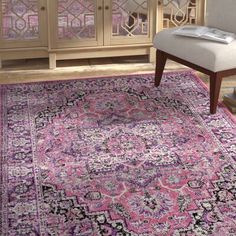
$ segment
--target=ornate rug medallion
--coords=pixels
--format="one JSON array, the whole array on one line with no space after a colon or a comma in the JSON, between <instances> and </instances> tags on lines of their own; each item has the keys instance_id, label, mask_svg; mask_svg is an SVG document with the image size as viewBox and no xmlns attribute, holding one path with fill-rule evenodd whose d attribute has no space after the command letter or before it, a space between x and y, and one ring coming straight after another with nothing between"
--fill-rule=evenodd
<instances>
[{"instance_id":1,"label":"ornate rug medallion","mask_svg":"<svg viewBox=\"0 0 236 236\"><path fill-rule=\"evenodd\" d=\"M236 151L236 131L234 119L221 104L216 115L209 115L209 103L208 92L193 72L165 73L162 85L158 88L154 87L153 74L42 83L7 85L0 86L1 100L1 180L2 184L1 205L2 220L0 235L85 236L122 236L201 235L229 236L236 234L236 173L235 169Z\"/></svg>"}]
</instances>

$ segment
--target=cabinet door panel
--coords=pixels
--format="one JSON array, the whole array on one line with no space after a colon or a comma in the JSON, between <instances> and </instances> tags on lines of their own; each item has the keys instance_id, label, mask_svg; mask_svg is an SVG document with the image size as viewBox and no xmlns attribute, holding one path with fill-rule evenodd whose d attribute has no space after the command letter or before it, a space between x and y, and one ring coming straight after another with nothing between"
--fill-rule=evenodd
<instances>
[{"instance_id":1,"label":"cabinet door panel","mask_svg":"<svg viewBox=\"0 0 236 236\"><path fill-rule=\"evenodd\" d=\"M52 44L53 48L64 47L94 46L99 45L101 40L101 30L100 30L102 19L101 20L102 14L101 1L91 0L58 0L56 1L54 0L54 4L51 4L51 12L56 9L56 14L54 14L54 21L52 22L51 29L54 29L52 37Z\"/></svg>"},{"instance_id":2,"label":"cabinet door panel","mask_svg":"<svg viewBox=\"0 0 236 236\"><path fill-rule=\"evenodd\" d=\"M108 0L105 0L105 18L106 18L105 22L111 22L110 26L105 28L105 32L107 40L106 44L125 44L129 42L149 42L150 36L150 28L152 19L151 12L152 1L148 0L112 0L110 4ZM110 11L106 11L106 5L112 8Z\"/></svg>"},{"instance_id":3,"label":"cabinet door panel","mask_svg":"<svg viewBox=\"0 0 236 236\"><path fill-rule=\"evenodd\" d=\"M204 4L204 0L180 0L182 1L176 0L162 0L162 5L160 5L159 12L160 19L159 19L161 23L159 31L160 30L164 28L170 28L180 26L187 24L202 24L203 14L202 14L204 9L202 9Z\"/></svg>"},{"instance_id":4,"label":"cabinet door panel","mask_svg":"<svg viewBox=\"0 0 236 236\"><path fill-rule=\"evenodd\" d=\"M45 1L31 0L2 0L0 3L1 12L0 16L1 30L1 34L0 39L2 48L10 47L14 47L31 46L41 46L45 45L46 34L42 32L43 21L42 19L47 17L45 16L43 17L45 7Z\"/></svg>"}]
</instances>

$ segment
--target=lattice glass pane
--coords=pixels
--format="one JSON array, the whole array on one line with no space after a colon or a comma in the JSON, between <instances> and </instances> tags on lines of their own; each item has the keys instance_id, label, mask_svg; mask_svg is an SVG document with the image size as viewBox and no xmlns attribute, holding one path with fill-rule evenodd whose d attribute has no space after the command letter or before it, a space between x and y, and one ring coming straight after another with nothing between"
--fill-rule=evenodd
<instances>
[{"instance_id":1,"label":"lattice glass pane","mask_svg":"<svg viewBox=\"0 0 236 236\"><path fill-rule=\"evenodd\" d=\"M96 5L94 0L58 0L58 39L74 39L95 38L96 33L95 26L95 7Z\"/></svg>"},{"instance_id":2,"label":"lattice glass pane","mask_svg":"<svg viewBox=\"0 0 236 236\"><path fill-rule=\"evenodd\" d=\"M39 39L39 27L38 4L38 0L1 0L2 8L2 35L3 39L8 40L20 40Z\"/></svg>"},{"instance_id":3,"label":"lattice glass pane","mask_svg":"<svg viewBox=\"0 0 236 236\"><path fill-rule=\"evenodd\" d=\"M196 4L196 0L163 0L163 28L169 28L183 25L188 24L195 24L196 22L196 12L197 8Z\"/></svg>"},{"instance_id":4,"label":"lattice glass pane","mask_svg":"<svg viewBox=\"0 0 236 236\"><path fill-rule=\"evenodd\" d=\"M112 3L112 36L121 36L134 37L138 35L148 35L149 28L148 17L148 0L113 0Z\"/></svg>"}]
</instances>

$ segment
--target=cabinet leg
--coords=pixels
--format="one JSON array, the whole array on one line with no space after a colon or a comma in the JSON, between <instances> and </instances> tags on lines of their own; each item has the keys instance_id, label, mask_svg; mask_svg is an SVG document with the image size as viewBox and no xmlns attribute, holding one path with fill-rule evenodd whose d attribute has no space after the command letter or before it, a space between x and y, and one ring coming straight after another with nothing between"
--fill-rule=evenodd
<instances>
[{"instance_id":1,"label":"cabinet leg","mask_svg":"<svg viewBox=\"0 0 236 236\"><path fill-rule=\"evenodd\" d=\"M0 70L2 67L2 58L0 54Z\"/></svg>"},{"instance_id":2,"label":"cabinet leg","mask_svg":"<svg viewBox=\"0 0 236 236\"><path fill-rule=\"evenodd\" d=\"M49 56L49 69L55 69L56 67L56 53L50 53Z\"/></svg>"},{"instance_id":3,"label":"cabinet leg","mask_svg":"<svg viewBox=\"0 0 236 236\"><path fill-rule=\"evenodd\" d=\"M155 63L156 59L156 49L153 47L150 48L149 57L149 62L151 63Z\"/></svg>"}]
</instances>

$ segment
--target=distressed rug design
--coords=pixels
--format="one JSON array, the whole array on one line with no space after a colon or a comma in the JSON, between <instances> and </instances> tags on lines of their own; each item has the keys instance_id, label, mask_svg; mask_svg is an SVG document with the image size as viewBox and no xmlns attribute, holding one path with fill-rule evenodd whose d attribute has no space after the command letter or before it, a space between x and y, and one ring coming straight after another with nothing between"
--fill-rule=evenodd
<instances>
[{"instance_id":1,"label":"distressed rug design","mask_svg":"<svg viewBox=\"0 0 236 236\"><path fill-rule=\"evenodd\" d=\"M1 132L1 228L0 235L40 236L134 236L197 235L231 236L236 235L236 137L235 120L221 104L216 115L209 115L209 93L192 71L174 73L166 73L159 88L154 87L154 74L104 78L11 85L0 86L1 100L0 128Z\"/></svg>"}]
</instances>

